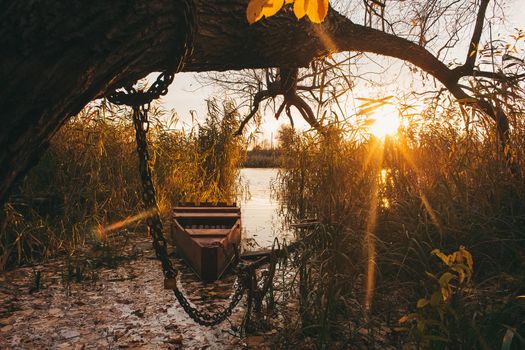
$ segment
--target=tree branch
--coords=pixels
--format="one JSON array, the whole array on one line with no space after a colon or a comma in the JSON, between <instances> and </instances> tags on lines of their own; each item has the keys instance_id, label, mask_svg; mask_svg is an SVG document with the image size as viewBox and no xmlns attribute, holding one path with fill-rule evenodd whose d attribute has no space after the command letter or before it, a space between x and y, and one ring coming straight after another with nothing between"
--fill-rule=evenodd
<instances>
[{"instance_id":1,"label":"tree branch","mask_svg":"<svg viewBox=\"0 0 525 350\"><path fill-rule=\"evenodd\" d=\"M70 116L75 114L91 100L105 96L116 88L127 85L154 71L169 70L174 65L175 59L186 46L186 40L192 32L190 22L193 17L184 14L196 4L197 19L193 53L186 62L184 71L219 71L277 67L304 67L313 61L333 53L346 51L367 52L398 58L412 64L438 79L458 99L469 96L456 84L462 75L452 70L428 51L415 43L388 33L358 25L331 8L323 24L313 24L305 19L298 21L288 5L276 15L250 26L244 17L248 0L138 0L131 2L124 0L105 1L59 0L54 1L35 0L0 2L0 44L5 52L0 58L0 78L4 83L0 88L0 195L1 204L13 184L35 163L46 148L50 138ZM482 102L479 106L500 125L497 113ZM302 108L300 113L314 123L307 108ZM303 106L302 102L296 101L295 106ZM479 30L475 30L475 40Z\"/></svg>"},{"instance_id":2,"label":"tree branch","mask_svg":"<svg viewBox=\"0 0 525 350\"><path fill-rule=\"evenodd\" d=\"M250 112L242 121L237 130L234 134L234 136L242 136L243 131L247 124L255 115L259 109L260 103L266 99L271 97L275 97L277 94L269 88L268 90L263 90L256 93L254 97L253 106Z\"/></svg>"}]
</instances>

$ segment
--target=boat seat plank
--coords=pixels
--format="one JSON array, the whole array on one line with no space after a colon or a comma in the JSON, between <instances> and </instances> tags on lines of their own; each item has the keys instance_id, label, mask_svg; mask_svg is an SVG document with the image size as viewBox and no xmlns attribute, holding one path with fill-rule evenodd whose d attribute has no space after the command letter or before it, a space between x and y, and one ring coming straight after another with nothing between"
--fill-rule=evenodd
<instances>
[{"instance_id":1,"label":"boat seat plank","mask_svg":"<svg viewBox=\"0 0 525 350\"><path fill-rule=\"evenodd\" d=\"M195 242L201 246L215 246L219 247L223 243L225 238L227 237L221 237L223 238L219 239L216 237L200 236L196 236L198 237L192 237L192 238Z\"/></svg>"},{"instance_id":2,"label":"boat seat plank","mask_svg":"<svg viewBox=\"0 0 525 350\"><path fill-rule=\"evenodd\" d=\"M220 213L231 212L238 213L240 212L240 208L236 207L176 207L172 210L177 213L188 212L222 212Z\"/></svg>"},{"instance_id":3,"label":"boat seat plank","mask_svg":"<svg viewBox=\"0 0 525 350\"><path fill-rule=\"evenodd\" d=\"M175 212L174 215L175 218L182 217L180 218L191 217L200 217L209 218L207 217L214 218L221 218L225 217L232 218L236 218L240 217L240 213L215 213L211 212L207 213L193 212Z\"/></svg>"},{"instance_id":4,"label":"boat seat plank","mask_svg":"<svg viewBox=\"0 0 525 350\"><path fill-rule=\"evenodd\" d=\"M180 204L173 209L171 228L171 235L181 255L205 282L210 282L219 278L234 258L236 247L240 246L241 236L241 213L239 207L223 204L219 207L213 206L205 206L188 202L186 205Z\"/></svg>"},{"instance_id":5,"label":"boat seat plank","mask_svg":"<svg viewBox=\"0 0 525 350\"><path fill-rule=\"evenodd\" d=\"M231 228L227 229L192 229L186 228L186 231L192 236L198 236L202 235L211 236L224 236L228 234L231 230Z\"/></svg>"}]
</instances>

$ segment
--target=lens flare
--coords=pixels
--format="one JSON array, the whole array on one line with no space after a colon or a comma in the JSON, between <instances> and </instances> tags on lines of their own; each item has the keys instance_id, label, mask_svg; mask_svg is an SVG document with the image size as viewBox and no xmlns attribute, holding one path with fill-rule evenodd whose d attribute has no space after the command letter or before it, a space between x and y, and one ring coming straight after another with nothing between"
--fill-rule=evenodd
<instances>
[{"instance_id":1,"label":"lens flare","mask_svg":"<svg viewBox=\"0 0 525 350\"><path fill-rule=\"evenodd\" d=\"M387 136L391 136L396 134L401 125L399 113L395 107L391 105L385 105L376 109L372 115L371 118L373 121L369 128L369 132L378 138L384 138Z\"/></svg>"},{"instance_id":2,"label":"lens flare","mask_svg":"<svg viewBox=\"0 0 525 350\"><path fill-rule=\"evenodd\" d=\"M94 231L95 237L101 241L106 241L108 233L121 229L130 225L133 223L137 222L152 216L157 213L157 209L152 209L145 211L116 222L105 226L99 225Z\"/></svg>"},{"instance_id":3,"label":"lens flare","mask_svg":"<svg viewBox=\"0 0 525 350\"><path fill-rule=\"evenodd\" d=\"M379 176L372 183L371 197L369 199L369 208L364 239L363 241L366 254L366 275L365 298L364 302L365 310L368 314L372 308L375 286L376 252L376 238L375 233L377 222L377 212L379 201L379 192L382 172L381 172L384 156L384 143L380 142L373 142L366 160L367 165L376 170Z\"/></svg>"}]
</instances>

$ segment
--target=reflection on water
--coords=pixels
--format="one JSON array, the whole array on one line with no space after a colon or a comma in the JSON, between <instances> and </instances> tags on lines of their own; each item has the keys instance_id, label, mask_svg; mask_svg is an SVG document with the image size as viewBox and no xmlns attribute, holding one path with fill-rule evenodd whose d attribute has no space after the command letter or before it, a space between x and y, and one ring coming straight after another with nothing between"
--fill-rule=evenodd
<instances>
[{"instance_id":1,"label":"reflection on water","mask_svg":"<svg viewBox=\"0 0 525 350\"><path fill-rule=\"evenodd\" d=\"M383 168L380 172L378 189L381 202L380 203L381 207L385 208L389 208L390 206L390 202L386 194L387 187L390 183L386 181L392 181L391 176L391 169L387 169Z\"/></svg>"},{"instance_id":2,"label":"reflection on water","mask_svg":"<svg viewBox=\"0 0 525 350\"><path fill-rule=\"evenodd\" d=\"M279 213L279 203L272 197L271 188L273 183L277 177L278 169L270 168L245 168L241 170L241 181L247 185L249 194L246 198L242 198L240 202L242 217L242 222L244 229L243 237L245 249L254 250L250 245L265 247L271 247L275 237L282 238L286 233L283 227L283 220Z\"/></svg>"}]
</instances>

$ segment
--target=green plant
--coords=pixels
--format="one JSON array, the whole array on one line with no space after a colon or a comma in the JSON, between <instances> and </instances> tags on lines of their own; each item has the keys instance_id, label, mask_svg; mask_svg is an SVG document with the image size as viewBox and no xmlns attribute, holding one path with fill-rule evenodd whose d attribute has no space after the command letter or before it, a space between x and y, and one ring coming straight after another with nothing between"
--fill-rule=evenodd
<instances>
[{"instance_id":1,"label":"green plant","mask_svg":"<svg viewBox=\"0 0 525 350\"><path fill-rule=\"evenodd\" d=\"M290 129L283 129L280 134L281 164L279 196L290 223L312 218L321 222L326 231L315 232L317 238L308 241L298 255L297 261L306 263L301 277L305 282L299 294L303 305L301 313L308 316L302 325L321 334L328 334L320 343L334 342L338 339L351 342L363 328L373 331L386 324L395 327L399 318L413 307L413 301L430 287L416 278L436 269L435 258L427 253L435 247L447 252L463 243L476 258L476 270L469 275L472 285L462 289L462 320L456 325L450 322L451 337L462 338L464 348L480 347L478 334L484 335L490 348L500 346L508 325L522 335L523 302L514 297L525 291L522 273L525 263L525 186L521 176L524 167L523 138L518 136L512 140L519 171L513 174L509 171L505 160L498 156L497 146L485 124L469 125L469 134L461 129L462 122L453 109L442 115L423 115L417 128L408 127L392 138L382 141L360 137L359 131L345 123L334 123L326 135L296 132ZM446 270L457 277L447 281L456 287L461 273ZM516 119L515 132L520 135L524 129L521 120ZM435 291L433 281L428 297ZM468 271L463 271L466 284ZM344 263L333 263L340 258ZM298 240L304 236L298 232Z\"/></svg>"},{"instance_id":2,"label":"green plant","mask_svg":"<svg viewBox=\"0 0 525 350\"><path fill-rule=\"evenodd\" d=\"M436 275L427 272L434 282L429 296L419 299L416 305L417 311L402 317L399 321L402 325L410 321L415 321L412 327L408 328L411 336L416 339L418 345L426 349L431 348L441 349L448 345L460 345L460 335L471 325L463 323L464 299L464 294L469 289L473 270L473 258L469 251L460 245L460 249L447 256L438 249L433 250L432 254L438 257L446 267ZM480 338L480 344L486 345L484 340Z\"/></svg>"}]
</instances>

